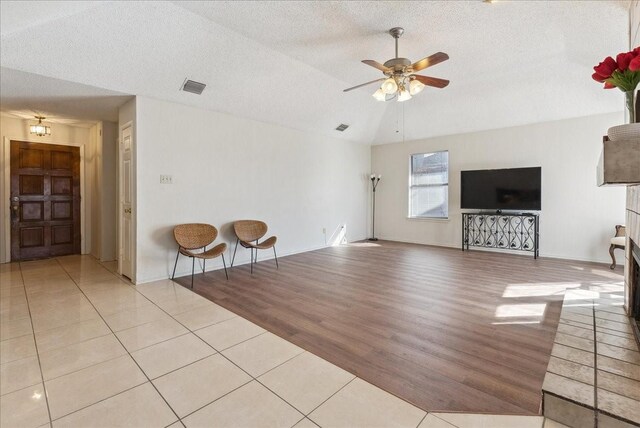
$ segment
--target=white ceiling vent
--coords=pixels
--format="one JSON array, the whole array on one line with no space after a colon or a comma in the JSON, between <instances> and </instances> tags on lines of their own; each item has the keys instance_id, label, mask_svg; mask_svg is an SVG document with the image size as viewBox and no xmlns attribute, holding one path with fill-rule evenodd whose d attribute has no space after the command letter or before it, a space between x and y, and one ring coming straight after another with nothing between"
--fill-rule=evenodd
<instances>
[{"instance_id":1,"label":"white ceiling vent","mask_svg":"<svg viewBox=\"0 0 640 428\"><path fill-rule=\"evenodd\" d=\"M345 124L341 124L335 129L338 131L342 132L348 128L350 126Z\"/></svg>"},{"instance_id":2,"label":"white ceiling vent","mask_svg":"<svg viewBox=\"0 0 640 428\"><path fill-rule=\"evenodd\" d=\"M206 84L205 84L187 79L186 79L184 83L183 82L182 90L188 92L200 95L202 93L206 86Z\"/></svg>"}]
</instances>

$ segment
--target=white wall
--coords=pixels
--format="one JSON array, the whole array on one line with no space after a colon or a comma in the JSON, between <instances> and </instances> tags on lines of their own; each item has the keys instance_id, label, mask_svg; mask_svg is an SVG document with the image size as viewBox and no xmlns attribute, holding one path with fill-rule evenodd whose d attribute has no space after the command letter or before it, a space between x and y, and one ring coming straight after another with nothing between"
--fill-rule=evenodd
<instances>
[{"instance_id":1,"label":"white wall","mask_svg":"<svg viewBox=\"0 0 640 428\"><path fill-rule=\"evenodd\" d=\"M10 232L10 226L8 202L9 196L9 179L10 159L8 146L4 140L14 140L41 143L76 146L81 148L81 191L83 199L84 214L90 213L92 195L90 182L88 181L86 172L90 167L91 160L87 159L86 152L90 142L90 129L53 123L47 123L51 128L51 135L42 137L34 136L29 133L29 125L34 124L36 120L24 120L0 115L0 236L0 262L8 262L10 258L10 251L6 243L9 242ZM83 215L83 222L87 222L80 227L84 230L82 247L85 254L91 251L91 215Z\"/></svg>"},{"instance_id":2,"label":"white wall","mask_svg":"<svg viewBox=\"0 0 640 428\"><path fill-rule=\"evenodd\" d=\"M215 225L222 233L217 242L236 243L230 226L235 219L261 219L269 225L269 233L278 235L277 254L282 255L323 247L334 231L345 224L349 241L362 239L366 236L367 208L367 175L370 170L370 147L223 114L142 97L137 97L137 283L170 276L177 248L171 231L176 224L191 222L203 222ZM181 274L190 273L191 263L183 257L177 271ZM236 262L249 262L249 252L239 247ZM173 175L173 184L160 184L160 174ZM273 256L270 252L262 251L259 257L261 261ZM222 268L221 260L206 265L212 268ZM233 249L231 245L225 255L230 262Z\"/></svg>"},{"instance_id":3,"label":"white wall","mask_svg":"<svg viewBox=\"0 0 640 428\"><path fill-rule=\"evenodd\" d=\"M460 170L542 166L542 209L540 221L540 256L609 262L608 247L615 225L624 223L625 187L597 187L595 171L602 143L602 137L610 126L623 123L623 113L609 114L481 132L440 137L411 142L372 146L372 171L384 175L377 191L376 232L379 238L459 248L461 239ZM450 171L449 178L449 220L426 220L408 219L408 179L410 154L435 151L449 150Z\"/></svg>"},{"instance_id":4,"label":"white wall","mask_svg":"<svg viewBox=\"0 0 640 428\"><path fill-rule=\"evenodd\" d=\"M640 0L632 0L630 7L630 49L640 46Z\"/></svg>"},{"instance_id":5,"label":"white wall","mask_svg":"<svg viewBox=\"0 0 640 428\"><path fill-rule=\"evenodd\" d=\"M109 261L116 260L117 248L117 200L118 196L117 187L117 150L118 128L117 124L109 122L102 122L101 155L102 174L101 232L101 250L100 259L103 261Z\"/></svg>"},{"instance_id":6,"label":"white wall","mask_svg":"<svg viewBox=\"0 0 640 428\"><path fill-rule=\"evenodd\" d=\"M90 206L88 210L92 215L86 217L85 222L90 230L92 239L90 248L90 252L95 258L100 259L101 245L101 231L100 227L101 221L101 168L99 167L101 156L101 150L99 141L100 124L96 124L90 128L89 137L89 143L86 148L85 155L88 166L85 171L86 177L86 182L90 187L90 192L92 196L90 200Z\"/></svg>"},{"instance_id":7,"label":"white wall","mask_svg":"<svg viewBox=\"0 0 640 428\"><path fill-rule=\"evenodd\" d=\"M111 261L116 259L116 233L117 195L116 188L117 162L116 144L117 136L117 124L109 122L99 122L90 129L90 143L88 147L87 158L91 160L90 164L91 168L87 172L87 177L92 189L91 227L93 240L91 248L91 255L102 261Z\"/></svg>"}]
</instances>

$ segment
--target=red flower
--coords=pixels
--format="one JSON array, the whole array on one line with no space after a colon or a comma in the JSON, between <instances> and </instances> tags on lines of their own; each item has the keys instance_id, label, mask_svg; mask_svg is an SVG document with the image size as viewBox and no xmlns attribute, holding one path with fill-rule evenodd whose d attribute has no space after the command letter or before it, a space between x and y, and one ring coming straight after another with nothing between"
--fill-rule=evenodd
<instances>
[{"instance_id":1,"label":"red flower","mask_svg":"<svg viewBox=\"0 0 640 428\"><path fill-rule=\"evenodd\" d=\"M629 64L636 56L633 51L632 52L622 53L618 54L616 60L616 61L618 65L618 69L621 71L625 71L629 66Z\"/></svg>"},{"instance_id":2,"label":"red flower","mask_svg":"<svg viewBox=\"0 0 640 428\"><path fill-rule=\"evenodd\" d=\"M606 59L597 66L594 67L594 70L601 80L600 81L610 78L612 74L618 67L618 65L615 60L611 57L607 57ZM595 78L595 74L593 79L599 80Z\"/></svg>"},{"instance_id":3,"label":"red flower","mask_svg":"<svg viewBox=\"0 0 640 428\"><path fill-rule=\"evenodd\" d=\"M612 89L616 87L616 86L611 83L607 82L605 82L604 87L604 89Z\"/></svg>"},{"instance_id":4,"label":"red flower","mask_svg":"<svg viewBox=\"0 0 640 428\"><path fill-rule=\"evenodd\" d=\"M637 56L629 62L629 70L634 71L640 71L640 48L637 48L635 49L639 51Z\"/></svg>"}]
</instances>

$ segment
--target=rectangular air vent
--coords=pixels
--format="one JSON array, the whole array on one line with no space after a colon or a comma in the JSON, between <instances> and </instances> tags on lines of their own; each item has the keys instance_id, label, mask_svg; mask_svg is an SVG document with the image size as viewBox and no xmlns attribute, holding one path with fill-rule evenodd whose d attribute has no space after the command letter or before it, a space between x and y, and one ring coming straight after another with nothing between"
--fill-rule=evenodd
<instances>
[{"instance_id":1,"label":"rectangular air vent","mask_svg":"<svg viewBox=\"0 0 640 428\"><path fill-rule=\"evenodd\" d=\"M206 86L206 84L205 84L187 79L184 83L182 87L182 90L188 92L200 95L202 93Z\"/></svg>"},{"instance_id":2,"label":"rectangular air vent","mask_svg":"<svg viewBox=\"0 0 640 428\"><path fill-rule=\"evenodd\" d=\"M341 124L335 129L338 131L342 132L348 128L350 126L345 124Z\"/></svg>"}]
</instances>

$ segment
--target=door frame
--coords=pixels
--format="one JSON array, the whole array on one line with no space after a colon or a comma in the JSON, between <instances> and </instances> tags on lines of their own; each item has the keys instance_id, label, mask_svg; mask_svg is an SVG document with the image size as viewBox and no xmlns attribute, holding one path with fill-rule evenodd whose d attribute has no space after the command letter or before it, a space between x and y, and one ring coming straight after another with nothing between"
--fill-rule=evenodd
<instances>
[{"instance_id":1,"label":"door frame","mask_svg":"<svg viewBox=\"0 0 640 428\"><path fill-rule=\"evenodd\" d=\"M87 254L86 244L85 205L85 170L87 161L85 155L85 143L64 143L48 141L43 141L32 138L23 138L19 137L13 138L5 136L2 143L2 164L6 166L0 175L3 184L0 187L0 208L2 211L0 218L2 222L4 233L3 242L0 242L0 263L6 263L11 261L11 219L8 201L10 194L10 184L11 179L10 174L10 141L17 141L44 144L79 147L80 155L80 223L81 245L81 254Z\"/></svg>"}]
</instances>

